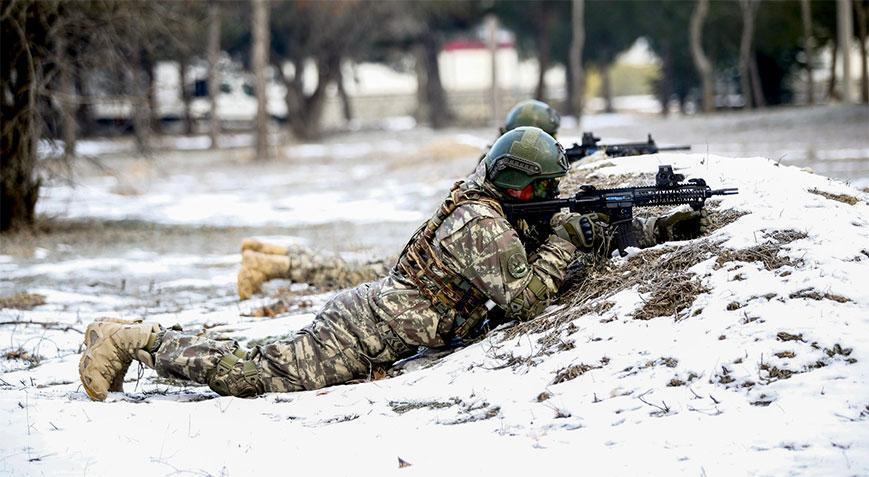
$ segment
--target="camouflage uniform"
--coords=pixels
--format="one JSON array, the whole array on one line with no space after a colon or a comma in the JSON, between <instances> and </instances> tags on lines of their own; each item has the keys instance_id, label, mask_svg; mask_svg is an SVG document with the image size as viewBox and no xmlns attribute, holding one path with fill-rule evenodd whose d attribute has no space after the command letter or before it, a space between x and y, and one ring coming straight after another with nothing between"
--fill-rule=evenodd
<instances>
[{"instance_id":1,"label":"camouflage uniform","mask_svg":"<svg viewBox=\"0 0 869 477\"><path fill-rule=\"evenodd\" d=\"M340 289L352 287L385 276L396 262L394 257L364 262L348 261L334 254L321 253L298 245L287 248L287 255L290 260L290 266L285 278L298 283L306 283L317 286Z\"/></svg>"},{"instance_id":2,"label":"camouflage uniform","mask_svg":"<svg viewBox=\"0 0 869 477\"><path fill-rule=\"evenodd\" d=\"M510 318L523 320L533 317L551 301L563 280L565 270L574 257L577 247L552 233L534 250L528 250L500 208L501 193L485 180L485 165L481 164L467 180L458 183L433 218L423 225L411 239L395 266L386 277L342 292L328 302L310 325L288 340L259 346L248 352L241 351L235 342L219 341L174 330L162 331L153 352L156 370L160 376L186 379L205 384L223 395L251 396L267 392L279 392L315 389L369 376L373 366L386 366L412 354L418 346L441 347L457 336L461 337L480 320L488 307L499 306Z\"/></svg>"}]
</instances>

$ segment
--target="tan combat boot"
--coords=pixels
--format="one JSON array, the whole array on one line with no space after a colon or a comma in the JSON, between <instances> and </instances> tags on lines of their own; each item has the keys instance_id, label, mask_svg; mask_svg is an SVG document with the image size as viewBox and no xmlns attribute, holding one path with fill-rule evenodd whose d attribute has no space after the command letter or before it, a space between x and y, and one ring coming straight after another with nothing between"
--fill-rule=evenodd
<instances>
[{"instance_id":1,"label":"tan combat boot","mask_svg":"<svg viewBox=\"0 0 869 477\"><path fill-rule=\"evenodd\" d=\"M289 249L285 247L271 244L267 244L251 238L243 239L241 249L242 253L247 250L274 255L288 255Z\"/></svg>"},{"instance_id":2,"label":"tan combat boot","mask_svg":"<svg viewBox=\"0 0 869 477\"><path fill-rule=\"evenodd\" d=\"M290 260L287 255L273 255L246 250L243 253L242 266L237 279L237 284L239 296L242 300L249 298L254 294L260 291L262 285L265 281L276 278L285 278L289 276Z\"/></svg>"},{"instance_id":3,"label":"tan combat boot","mask_svg":"<svg viewBox=\"0 0 869 477\"><path fill-rule=\"evenodd\" d=\"M82 356L79 366L80 378L86 392L91 399L101 401L105 399L108 391L117 392L123 391L123 380L130 363L135 359L153 368L153 360L149 351L155 343L160 326L156 324L109 318L95 321L86 328L84 342L86 349Z\"/></svg>"}]
</instances>

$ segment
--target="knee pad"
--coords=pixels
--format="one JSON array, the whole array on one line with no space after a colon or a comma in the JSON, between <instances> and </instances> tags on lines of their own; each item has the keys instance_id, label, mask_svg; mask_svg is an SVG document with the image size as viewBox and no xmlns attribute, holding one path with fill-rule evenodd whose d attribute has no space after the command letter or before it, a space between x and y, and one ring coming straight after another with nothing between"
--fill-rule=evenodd
<instances>
[{"instance_id":1,"label":"knee pad","mask_svg":"<svg viewBox=\"0 0 869 477\"><path fill-rule=\"evenodd\" d=\"M252 360L247 359L247 353L237 348L232 354L225 355L219 360L216 368L208 379L208 384L211 389L219 394L224 396L247 397L254 397L265 392L265 388L258 368Z\"/></svg>"}]
</instances>

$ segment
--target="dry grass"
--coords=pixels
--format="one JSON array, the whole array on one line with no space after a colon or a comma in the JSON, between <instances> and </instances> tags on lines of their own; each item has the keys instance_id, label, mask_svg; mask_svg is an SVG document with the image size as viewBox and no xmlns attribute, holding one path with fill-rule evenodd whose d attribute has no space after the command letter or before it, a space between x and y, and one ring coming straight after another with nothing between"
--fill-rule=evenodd
<instances>
[{"instance_id":1,"label":"dry grass","mask_svg":"<svg viewBox=\"0 0 869 477\"><path fill-rule=\"evenodd\" d=\"M545 347L557 345L561 342L559 329L565 323L588 313L608 310L613 305L606 299L619 292L637 286L642 286L641 292L651 294L649 308L639 315L642 319L649 319L654 310L666 310L666 314L653 316L668 316L674 310L682 311L690 305L698 294L706 291L694 274L686 272L687 269L711 257L720 250L719 246L709 240L703 240L676 247L669 247L643 251L631 257L620 266L610 260L599 257L589 257L583 265L573 269L574 275L569 278L560 302L568 304L567 310L539 317L517 325L505 331L504 338L510 339L522 334L549 331L540 341Z\"/></svg>"},{"instance_id":2,"label":"dry grass","mask_svg":"<svg viewBox=\"0 0 869 477\"><path fill-rule=\"evenodd\" d=\"M33 294L25 292L22 292L7 296L0 297L0 309L7 309L30 310L46 303L44 295L38 294Z\"/></svg>"},{"instance_id":3,"label":"dry grass","mask_svg":"<svg viewBox=\"0 0 869 477\"><path fill-rule=\"evenodd\" d=\"M707 212L707 219L710 223L707 227L707 233L710 233L734 222L741 217L749 214L749 212L742 211L731 209L721 209L718 200L714 202L708 202L704 208Z\"/></svg>"},{"instance_id":4,"label":"dry grass","mask_svg":"<svg viewBox=\"0 0 869 477\"><path fill-rule=\"evenodd\" d=\"M18 360L23 361L28 363L29 367L33 367L39 364L43 357L36 355L32 354L28 351L20 348L14 350L8 351L3 354L3 358L7 360Z\"/></svg>"},{"instance_id":5,"label":"dry grass","mask_svg":"<svg viewBox=\"0 0 869 477\"><path fill-rule=\"evenodd\" d=\"M817 189L818 188L808 189L808 192L817 195L824 197L828 199L833 200L844 203L850 205L856 205L860 200L853 196L845 194L835 194Z\"/></svg>"},{"instance_id":6,"label":"dry grass","mask_svg":"<svg viewBox=\"0 0 869 477\"><path fill-rule=\"evenodd\" d=\"M691 306L698 295L709 291L693 273L680 273L664 276L662 281L647 283L639 287L640 293L651 293L650 297L645 301L642 307L633 314L634 319L647 320L661 316L678 316L683 311Z\"/></svg>"},{"instance_id":7,"label":"dry grass","mask_svg":"<svg viewBox=\"0 0 869 477\"><path fill-rule=\"evenodd\" d=\"M599 314L607 312L613 305L610 297L624 290L636 287L645 296L645 302L632 318L645 320L663 316L673 316L679 319L687 318L691 307L697 296L708 291L696 275L687 270L695 265L717 256L716 267L732 261L761 262L770 271L787 265L796 266L800 262L780 253L786 244L808 237L805 233L793 230L775 230L763 234L772 241L740 250L724 249L710 239L697 240L677 247L662 247L642 251L621 264L599 257L587 256L583 261L573 265L562 289L560 303L567 305L565 309L524 322L504 331L503 339L508 340L524 334L546 333L538 339L544 350L553 349L563 343L562 334L564 324L589 313ZM739 212L723 213L719 224L730 222L745 214Z\"/></svg>"},{"instance_id":8,"label":"dry grass","mask_svg":"<svg viewBox=\"0 0 869 477\"><path fill-rule=\"evenodd\" d=\"M550 384L557 384L572 380L582 375L591 370L600 368L600 366L595 366L582 363L580 364L570 366L559 371L556 376Z\"/></svg>"},{"instance_id":9,"label":"dry grass","mask_svg":"<svg viewBox=\"0 0 869 477\"><path fill-rule=\"evenodd\" d=\"M786 332L782 331L777 334L777 339L781 341L803 341L803 337L802 334L793 334Z\"/></svg>"},{"instance_id":10,"label":"dry grass","mask_svg":"<svg viewBox=\"0 0 869 477\"><path fill-rule=\"evenodd\" d=\"M822 293L812 288L808 288L789 294L790 299L799 298L806 298L819 301L822 300L831 300L840 303L846 303L851 301L847 298L840 295L828 293L826 292Z\"/></svg>"},{"instance_id":11,"label":"dry grass","mask_svg":"<svg viewBox=\"0 0 869 477\"><path fill-rule=\"evenodd\" d=\"M794 260L790 257L781 255L780 253L785 245L797 240L807 238L807 234L803 232L790 229L784 230L769 231L763 236L774 241L761 244L744 249L734 250L727 249L722 251L717 260L719 266L731 261L750 262L761 262L767 270L771 271L786 266L795 266L799 264L799 260Z\"/></svg>"}]
</instances>

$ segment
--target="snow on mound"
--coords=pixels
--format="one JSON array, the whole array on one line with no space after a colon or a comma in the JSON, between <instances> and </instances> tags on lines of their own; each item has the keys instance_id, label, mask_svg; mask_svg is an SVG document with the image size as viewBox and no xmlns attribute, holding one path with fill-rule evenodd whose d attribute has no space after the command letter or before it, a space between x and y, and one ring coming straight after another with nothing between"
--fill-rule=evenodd
<instances>
[{"instance_id":1,"label":"snow on mound","mask_svg":"<svg viewBox=\"0 0 869 477\"><path fill-rule=\"evenodd\" d=\"M647 181L660 164L671 164L688 178L702 177L713 187L738 187L740 193L710 204L716 229L703 239L666 244L584 268L561 301L535 320L502 330L443 358L412 360L397 377L324 390L249 399L219 398L203 387L180 388L147 372L139 383L127 382L127 394L113 393L106 403L90 403L76 383L77 354L43 361L37 368L0 374L0 415L6 424L0 431L0 471L17 474L74 473L110 474L121 468L138 473L250 474L287 468L290 473L328 475L441 475L457 468L461 474L543 475L550 473L690 475L771 474L854 475L869 474L869 293L865 284L869 260L869 211L866 194L835 181L765 160L662 154L615 160L597 160L575 166L567 185L588 181L596 184ZM219 328L224 336L259 339L297 328L294 315L271 320L251 318ZM196 321L184 314L159 318Z\"/></svg>"}]
</instances>

